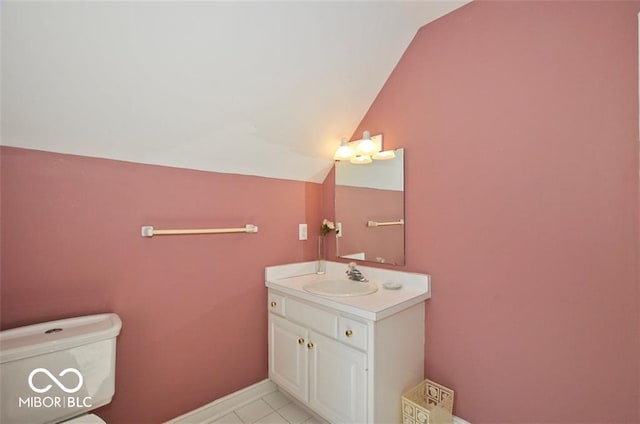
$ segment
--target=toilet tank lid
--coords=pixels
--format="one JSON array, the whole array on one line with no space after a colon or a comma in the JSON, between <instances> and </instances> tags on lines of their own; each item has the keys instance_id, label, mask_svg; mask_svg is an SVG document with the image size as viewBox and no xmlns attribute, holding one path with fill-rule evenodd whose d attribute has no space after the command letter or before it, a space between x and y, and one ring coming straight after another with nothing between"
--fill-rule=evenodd
<instances>
[{"instance_id":1,"label":"toilet tank lid","mask_svg":"<svg viewBox=\"0 0 640 424\"><path fill-rule=\"evenodd\" d=\"M60 424L106 424L105 421L96 415L92 414L86 414L67 421L65 421Z\"/></svg>"},{"instance_id":2,"label":"toilet tank lid","mask_svg":"<svg viewBox=\"0 0 640 424\"><path fill-rule=\"evenodd\" d=\"M122 326L120 318L115 313L106 313L47 322L6 330L0 332L0 363L8 362L29 357L71 348L115 337L119 334Z\"/></svg>"}]
</instances>

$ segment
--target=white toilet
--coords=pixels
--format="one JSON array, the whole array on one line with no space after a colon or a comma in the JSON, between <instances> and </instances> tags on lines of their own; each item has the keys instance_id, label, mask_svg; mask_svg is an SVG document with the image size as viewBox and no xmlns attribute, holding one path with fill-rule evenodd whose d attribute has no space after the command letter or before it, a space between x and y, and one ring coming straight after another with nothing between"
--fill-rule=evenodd
<instances>
[{"instance_id":1,"label":"white toilet","mask_svg":"<svg viewBox=\"0 0 640 424\"><path fill-rule=\"evenodd\" d=\"M99 417L88 412L111 402L115 389L115 368L116 338L120 331L122 324L118 316L112 313L87 316L43 323L0 332L0 423L26 423L33 424L56 423L78 424L105 423Z\"/></svg>"}]
</instances>

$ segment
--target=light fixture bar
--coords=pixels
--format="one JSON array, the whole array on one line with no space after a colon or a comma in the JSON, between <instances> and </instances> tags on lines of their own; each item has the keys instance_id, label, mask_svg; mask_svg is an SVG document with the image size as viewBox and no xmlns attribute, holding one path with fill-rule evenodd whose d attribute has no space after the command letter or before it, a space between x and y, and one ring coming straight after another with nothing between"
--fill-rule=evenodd
<instances>
[{"instance_id":1,"label":"light fixture bar","mask_svg":"<svg viewBox=\"0 0 640 424\"><path fill-rule=\"evenodd\" d=\"M353 152L353 156L349 157L345 155L339 154L337 150L334 156L334 160L350 160L357 155L362 154L357 152L357 148L362 139L352 141L348 142L347 141L346 146ZM383 134L378 134L370 137L375 147L377 153L382 150L383 140ZM347 149L342 148L345 144L341 143L339 150L341 149L340 154Z\"/></svg>"}]
</instances>

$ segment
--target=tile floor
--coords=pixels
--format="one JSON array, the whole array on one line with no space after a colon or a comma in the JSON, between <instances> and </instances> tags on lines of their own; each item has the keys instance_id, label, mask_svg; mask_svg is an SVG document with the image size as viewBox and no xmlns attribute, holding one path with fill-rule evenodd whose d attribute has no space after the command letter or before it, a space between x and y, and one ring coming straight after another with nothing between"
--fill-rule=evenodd
<instances>
[{"instance_id":1,"label":"tile floor","mask_svg":"<svg viewBox=\"0 0 640 424\"><path fill-rule=\"evenodd\" d=\"M230 413L216 420L211 424L309 424L327 424L326 422L313 415L306 409L280 391L276 391L266 395L261 398Z\"/></svg>"}]
</instances>

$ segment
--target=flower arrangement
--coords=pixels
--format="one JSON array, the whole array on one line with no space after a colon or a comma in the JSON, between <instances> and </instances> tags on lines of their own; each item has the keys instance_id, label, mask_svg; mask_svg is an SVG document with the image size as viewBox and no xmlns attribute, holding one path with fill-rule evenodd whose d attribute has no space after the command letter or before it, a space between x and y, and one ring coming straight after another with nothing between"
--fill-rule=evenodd
<instances>
[{"instance_id":1,"label":"flower arrangement","mask_svg":"<svg viewBox=\"0 0 640 424\"><path fill-rule=\"evenodd\" d=\"M335 225L334 222L324 219L321 226L320 230L322 235L324 236L335 229Z\"/></svg>"}]
</instances>

